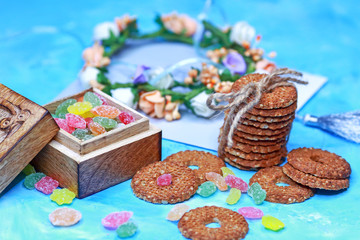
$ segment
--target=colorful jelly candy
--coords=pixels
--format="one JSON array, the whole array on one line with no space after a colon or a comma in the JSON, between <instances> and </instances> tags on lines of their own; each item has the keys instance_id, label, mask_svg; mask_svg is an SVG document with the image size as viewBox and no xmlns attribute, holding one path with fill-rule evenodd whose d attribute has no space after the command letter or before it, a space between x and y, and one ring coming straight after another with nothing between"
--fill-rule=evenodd
<instances>
[{"instance_id":1,"label":"colorful jelly candy","mask_svg":"<svg viewBox=\"0 0 360 240\"><path fill-rule=\"evenodd\" d=\"M26 188L31 190L35 188L35 184L41 180L42 178L46 176L45 174L41 173L33 173L25 177L24 183L23 183Z\"/></svg>"},{"instance_id":2,"label":"colorful jelly candy","mask_svg":"<svg viewBox=\"0 0 360 240\"><path fill-rule=\"evenodd\" d=\"M55 115L59 118L65 119L65 116L68 112L68 110L67 110L70 105L72 105L77 102L75 99L70 99L66 100L59 105L58 106L55 112Z\"/></svg>"},{"instance_id":3,"label":"colorful jelly candy","mask_svg":"<svg viewBox=\"0 0 360 240\"><path fill-rule=\"evenodd\" d=\"M93 122L93 119L91 118L85 118L86 124L87 122L87 127L89 127L89 123Z\"/></svg>"},{"instance_id":4,"label":"colorful jelly candy","mask_svg":"<svg viewBox=\"0 0 360 240\"><path fill-rule=\"evenodd\" d=\"M26 176L27 174L27 176L31 174L36 173L35 168L30 164L28 164L22 171Z\"/></svg>"},{"instance_id":5,"label":"colorful jelly candy","mask_svg":"<svg viewBox=\"0 0 360 240\"><path fill-rule=\"evenodd\" d=\"M239 200L241 196L241 191L239 189L235 188L231 188L230 191L229 195L226 200L226 203L230 205L236 204Z\"/></svg>"},{"instance_id":6,"label":"colorful jelly candy","mask_svg":"<svg viewBox=\"0 0 360 240\"><path fill-rule=\"evenodd\" d=\"M223 167L221 168L224 179L227 175L231 174L229 175L234 175L235 176L234 172L230 169L226 167Z\"/></svg>"},{"instance_id":7,"label":"colorful jelly candy","mask_svg":"<svg viewBox=\"0 0 360 240\"><path fill-rule=\"evenodd\" d=\"M236 188L240 190L242 191L240 192L247 192L248 188L248 184L240 178L230 174L228 174L225 178L226 183L232 188Z\"/></svg>"},{"instance_id":8,"label":"colorful jelly candy","mask_svg":"<svg viewBox=\"0 0 360 240\"><path fill-rule=\"evenodd\" d=\"M160 176L157 179L157 185L160 186L166 186L170 185L172 181L172 177L171 174L164 174Z\"/></svg>"},{"instance_id":9,"label":"colorful jelly candy","mask_svg":"<svg viewBox=\"0 0 360 240\"><path fill-rule=\"evenodd\" d=\"M105 117L113 119L117 117L120 113L120 110L112 106L108 105L100 105L102 106L93 107L95 108L91 109L91 112L98 115L98 116Z\"/></svg>"},{"instance_id":10,"label":"colorful jelly candy","mask_svg":"<svg viewBox=\"0 0 360 240\"><path fill-rule=\"evenodd\" d=\"M62 188L64 189L55 189L51 195L50 194L50 199L55 202L59 205L67 204L71 204L73 200L75 197L75 193L66 188Z\"/></svg>"},{"instance_id":11,"label":"colorful jelly candy","mask_svg":"<svg viewBox=\"0 0 360 240\"><path fill-rule=\"evenodd\" d=\"M137 229L137 225L133 222L131 221L129 221L119 226L116 231L118 236L121 238L127 238L132 236L136 233Z\"/></svg>"},{"instance_id":12,"label":"colorful jelly candy","mask_svg":"<svg viewBox=\"0 0 360 240\"><path fill-rule=\"evenodd\" d=\"M119 226L125 223L133 216L133 212L129 211L123 211L119 212L114 212L109 214L101 220L103 226L108 229L113 230L117 229Z\"/></svg>"},{"instance_id":13,"label":"colorful jelly candy","mask_svg":"<svg viewBox=\"0 0 360 240\"><path fill-rule=\"evenodd\" d=\"M85 137L91 134L91 132L87 129L76 129L72 134L72 135L81 140L84 140L84 138L87 138Z\"/></svg>"},{"instance_id":14,"label":"colorful jelly candy","mask_svg":"<svg viewBox=\"0 0 360 240\"><path fill-rule=\"evenodd\" d=\"M266 215L262 217L262 225L267 229L274 231L278 231L284 228L285 226L285 224L281 221L278 219L269 215Z\"/></svg>"},{"instance_id":15,"label":"colorful jelly candy","mask_svg":"<svg viewBox=\"0 0 360 240\"><path fill-rule=\"evenodd\" d=\"M92 106L90 102L77 102L72 105L71 105L67 108L68 112L73 114L80 115L85 113L91 110L92 108Z\"/></svg>"},{"instance_id":16,"label":"colorful jelly candy","mask_svg":"<svg viewBox=\"0 0 360 240\"><path fill-rule=\"evenodd\" d=\"M73 114L69 113L64 117L66 117L67 125L71 127L82 129L85 129L86 127L86 123L85 119L80 116Z\"/></svg>"},{"instance_id":17,"label":"colorful jelly candy","mask_svg":"<svg viewBox=\"0 0 360 240\"><path fill-rule=\"evenodd\" d=\"M92 92L86 92L83 97L83 101L86 101L91 103L93 107L99 106L102 105L102 102L99 97Z\"/></svg>"},{"instance_id":18,"label":"colorful jelly candy","mask_svg":"<svg viewBox=\"0 0 360 240\"><path fill-rule=\"evenodd\" d=\"M262 218L264 214L263 213L260 209L253 207L243 207L238 209L238 213L239 213L244 217L247 219L260 219Z\"/></svg>"},{"instance_id":19,"label":"colorful jelly candy","mask_svg":"<svg viewBox=\"0 0 360 240\"><path fill-rule=\"evenodd\" d=\"M220 174L213 172L208 172L210 173L206 173L206 179L214 183L220 191L225 191L229 188L228 187L226 183L225 180Z\"/></svg>"},{"instance_id":20,"label":"colorful jelly candy","mask_svg":"<svg viewBox=\"0 0 360 240\"><path fill-rule=\"evenodd\" d=\"M103 96L99 94L94 92L95 95L102 101L102 105L108 105L107 101Z\"/></svg>"},{"instance_id":21,"label":"colorful jelly candy","mask_svg":"<svg viewBox=\"0 0 360 240\"><path fill-rule=\"evenodd\" d=\"M64 208L59 208L55 210L51 213L49 215L49 219L51 223L55 226L70 226L74 225L80 221L82 217L82 216L80 212L76 210L71 208L63 207Z\"/></svg>"},{"instance_id":22,"label":"colorful jelly candy","mask_svg":"<svg viewBox=\"0 0 360 240\"><path fill-rule=\"evenodd\" d=\"M126 112L121 112L119 115L119 120L126 125L135 121L135 118L130 114Z\"/></svg>"},{"instance_id":23,"label":"colorful jelly candy","mask_svg":"<svg viewBox=\"0 0 360 240\"><path fill-rule=\"evenodd\" d=\"M39 181L35 184L35 188L39 191L44 193L45 194L51 194L59 185L58 181L55 180L48 176L45 176Z\"/></svg>"},{"instance_id":24,"label":"colorful jelly candy","mask_svg":"<svg viewBox=\"0 0 360 240\"><path fill-rule=\"evenodd\" d=\"M266 196L266 191L262 189L259 183L255 182L250 187L248 191L248 195L253 198L254 202L258 205L262 203L265 200Z\"/></svg>"},{"instance_id":25,"label":"colorful jelly candy","mask_svg":"<svg viewBox=\"0 0 360 240\"><path fill-rule=\"evenodd\" d=\"M176 221L180 219L190 208L188 205L184 204L181 203L174 206L169 212L166 218L167 220L172 221Z\"/></svg>"},{"instance_id":26,"label":"colorful jelly candy","mask_svg":"<svg viewBox=\"0 0 360 240\"><path fill-rule=\"evenodd\" d=\"M74 130L75 132L75 128L73 127L68 126L66 119L56 118L54 118L54 119L59 127L67 132L71 134Z\"/></svg>"},{"instance_id":27,"label":"colorful jelly candy","mask_svg":"<svg viewBox=\"0 0 360 240\"><path fill-rule=\"evenodd\" d=\"M93 121L99 124L105 128L106 129L112 129L116 127L118 123L114 120L109 118L103 117L95 117L94 116Z\"/></svg>"},{"instance_id":28,"label":"colorful jelly candy","mask_svg":"<svg viewBox=\"0 0 360 240\"><path fill-rule=\"evenodd\" d=\"M90 111L87 112L86 112L80 115L82 117L85 119L88 118L92 118L98 116Z\"/></svg>"},{"instance_id":29,"label":"colorful jelly candy","mask_svg":"<svg viewBox=\"0 0 360 240\"><path fill-rule=\"evenodd\" d=\"M215 184L214 183L210 181L206 181L198 187L198 189L196 193L203 197L208 197L215 193L217 189Z\"/></svg>"},{"instance_id":30,"label":"colorful jelly candy","mask_svg":"<svg viewBox=\"0 0 360 240\"><path fill-rule=\"evenodd\" d=\"M89 128L92 133L96 136L102 134L106 132L106 129L99 124L95 122L91 122L87 125L89 125Z\"/></svg>"}]
</instances>

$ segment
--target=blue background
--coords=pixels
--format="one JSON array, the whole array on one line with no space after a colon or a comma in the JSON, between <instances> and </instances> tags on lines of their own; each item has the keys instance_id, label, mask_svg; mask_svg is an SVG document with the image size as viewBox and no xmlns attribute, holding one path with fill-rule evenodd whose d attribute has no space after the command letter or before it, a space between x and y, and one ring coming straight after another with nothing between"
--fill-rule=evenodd
<instances>
[{"instance_id":1,"label":"blue background","mask_svg":"<svg viewBox=\"0 0 360 240\"><path fill-rule=\"evenodd\" d=\"M96 24L105 21L112 21L114 17L129 13L139 16L139 28L145 32L156 29L153 19L156 13L166 13L175 10L196 17L203 7L204 1L185 0L179 1L44 1L2 1L0 11L0 82L40 104L44 104L50 101L75 79L82 65L81 54L83 48L92 44L92 30ZM284 66L316 74L327 76L329 80L319 93L301 110L300 114L310 113L316 115L344 112L359 109L359 96L360 83L359 78L360 6L357 1L289 1L283 0L243 1L228 0L215 2L225 11L226 22L232 24L240 20L247 20L263 36L260 46L269 52L273 50L278 53L276 63L280 66ZM147 203L134 197L129 186L129 181L118 185L82 200L75 200L71 207L81 211L84 217L78 225L68 228L53 228L47 219L48 214L58 207L48 197L36 191L27 191L22 185L22 175L13 182L13 188L6 193L0 196L0 239L116 239L116 233L103 228L100 223L101 219L112 211L127 210L134 211L134 220L140 227L135 239L182 239L176 225L164 219L172 207ZM308 128L295 121L288 145L289 150L299 147L312 147L321 148L337 153L349 161L353 170L350 181L351 186L347 191L335 192L319 191L312 199L300 204L284 205L265 202L260 208L267 214L277 217L286 224L285 229L276 233L265 230L259 221L249 221L250 229L247 239L310 239L358 239L360 219L358 203L360 199L359 186L359 145L350 143L317 129ZM244 206L253 206L252 200L244 193L240 202L233 206L227 206L224 201L228 193L218 192L207 200L196 195L187 202L192 208L200 206L213 204L234 209ZM180 150L197 148L163 139L163 157ZM215 23L223 26L224 22L214 6L209 18ZM235 171L237 175L248 181L254 172Z\"/></svg>"}]
</instances>

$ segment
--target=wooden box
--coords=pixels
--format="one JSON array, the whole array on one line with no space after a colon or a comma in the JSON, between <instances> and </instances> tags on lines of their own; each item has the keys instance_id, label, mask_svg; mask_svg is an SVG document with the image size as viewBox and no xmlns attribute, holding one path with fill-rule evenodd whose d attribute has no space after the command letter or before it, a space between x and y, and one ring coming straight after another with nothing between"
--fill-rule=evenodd
<instances>
[{"instance_id":1,"label":"wooden box","mask_svg":"<svg viewBox=\"0 0 360 240\"><path fill-rule=\"evenodd\" d=\"M1 84L0 85L0 194L11 182L47 143L55 136L59 129L57 125L47 110Z\"/></svg>"},{"instance_id":2,"label":"wooden box","mask_svg":"<svg viewBox=\"0 0 360 240\"><path fill-rule=\"evenodd\" d=\"M132 109L122 104L113 98L96 89L89 89L73 96L50 103L44 106L52 113L54 113L58 105L65 100L71 98L77 99L82 96L85 92L90 91L96 92L106 98L109 104L118 108L122 111L129 112L135 117L136 121L127 125L122 126L88 140L82 141L61 129L55 137L35 158L32 163L37 170L59 181L61 187L66 187L75 193L79 198L83 198L131 178L140 168L152 162L161 160L161 130L149 124L149 120L145 117Z\"/></svg>"}]
</instances>

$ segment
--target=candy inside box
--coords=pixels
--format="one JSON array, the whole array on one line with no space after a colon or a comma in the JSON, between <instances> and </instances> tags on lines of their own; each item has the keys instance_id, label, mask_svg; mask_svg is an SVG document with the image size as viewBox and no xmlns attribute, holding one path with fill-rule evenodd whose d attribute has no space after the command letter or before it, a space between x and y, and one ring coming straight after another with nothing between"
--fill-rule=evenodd
<instances>
[{"instance_id":1,"label":"candy inside box","mask_svg":"<svg viewBox=\"0 0 360 240\"><path fill-rule=\"evenodd\" d=\"M37 170L59 181L61 187L66 187L75 193L78 198L83 198L129 179L142 167L150 163L161 160L161 130L150 124L149 119L111 97L96 89L89 89L75 95L50 103L44 106L47 109L53 114L60 103L70 98L77 99L89 91L95 92L107 99L108 104L128 113L135 117L136 121L126 125L120 126L114 129L85 141L82 141L65 131L61 129L50 143L44 147L31 163L34 165Z\"/></svg>"}]
</instances>

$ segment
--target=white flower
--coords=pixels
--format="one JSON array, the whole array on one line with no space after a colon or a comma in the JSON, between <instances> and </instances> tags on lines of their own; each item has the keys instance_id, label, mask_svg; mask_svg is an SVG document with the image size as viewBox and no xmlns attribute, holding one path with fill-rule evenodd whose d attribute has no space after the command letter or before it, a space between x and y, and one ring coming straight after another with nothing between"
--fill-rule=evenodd
<instances>
[{"instance_id":1,"label":"white flower","mask_svg":"<svg viewBox=\"0 0 360 240\"><path fill-rule=\"evenodd\" d=\"M110 37L110 31L112 31L115 36L118 36L120 32L117 26L114 22L102 22L104 23L97 24L94 29L93 37L94 41L98 41L102 40L107 39Z\"/></svg>"},{"instance_id":2,"label":"white flower","mask_svg":"<svg viewBox=\"0 0 360 240\"><path fill-rule=\"evenodd\" d=\"M207 107L206 102L210 94L206 94L205 92L206 91L202 92L190 100L191 105L196 115L204 117L208 117L212 116L215 112L215 111Z\"/></svg>"},{"instance_id":3,"label":"white flower","mask_svg":"<svg viewBox=\"0 0 360 240\"><path fill-rule=\"evenodd\" d=\"M134 108L136 107L136 103L134 103L134 99L135 97L131 90L131 88L117 88L119 89L111 90L111 92L112 96L119 101L132 108Z\"/></svg>"},{"instance_id":4,"label":"white flower","mask_svg":"<svg viewBox=\"0 0 360 240\"><path fill-rule=\"evenodd\" d=\"M242 21L238 22L233 26L233 27L230 34L230 39L231 41L241 45L244 43L242 42L247 42L251 43L251 42L255 36L255 29L250 25L246 22Z\"/></svg>"},{"instance_id":5,"label":"white flower","mask_svg":"<svg viewBox=\"0 0 360 240\"><path fill-rule=\"evenodd\" d=\"M164 76L155 83L154 86L161 89L168 89L173 86L174 82L174 79L172 75L171 74L167 74ZM164 68L160 67L156 67L158 68L154 68L149 71L148 77L150 81L156 77L164 72Z\"/></svg>"},{"instance_id":6,"label":"white flower","mask_svg":"<svg viewBox=\"0 0 360 240\"><path fill-rule=\"evenodd\" d=\"M84 87L82 88L87 88L91 87L90 81L97 81L97 76L99 72L100 74L100 70L94 67L87 66L84 70L81 70L78 77L79 77L81 84Z\"/></svg>"}]
</instances>

